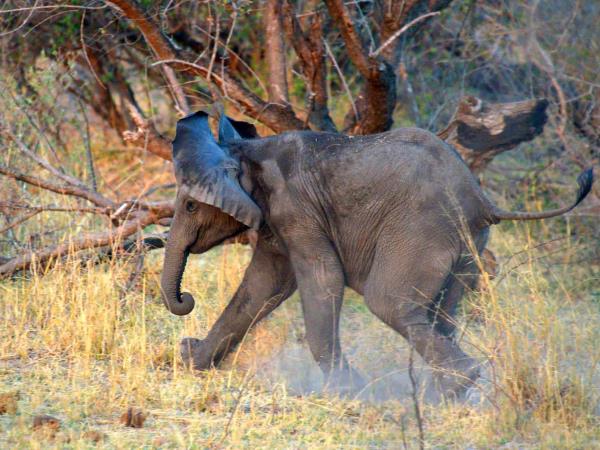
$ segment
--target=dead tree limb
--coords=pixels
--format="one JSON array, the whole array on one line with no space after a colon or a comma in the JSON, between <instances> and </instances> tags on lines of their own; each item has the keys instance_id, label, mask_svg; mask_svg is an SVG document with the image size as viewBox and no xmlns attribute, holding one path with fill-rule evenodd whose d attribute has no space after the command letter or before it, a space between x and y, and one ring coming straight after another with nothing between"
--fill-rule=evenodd
<instances>
[{"instance_id":1,"label":"dead tree limb","mask_svg":"<svg viewBox=\"0 0 600 450\"><path fill-rule=\"evenodd\" d=\"M156 222L161 218L150 211L144 214L127 221L118 227L112 230L103 232L86 234L58 245L48 247L17 256L0 266L0 278L9 276L19 270L27 269L33 264L42 264L47 262L52 259L63 257L71 252L75 252L87 249L113 245L121 241L125 238L141 230L145 227Z\"/></svg>"},{"instance_id":2,"label":"dead tree limb","mask_svg":"<svg viewBox=\"0 0 600 450\"><path fill-rule=\"evenodd\" d=\"M489 163L496 155L516 147L519 143L529 141L541 134L547 120L546 109L549 103L544 99L537 99L518 102L493 104L485 102L475 97L467 96L461 100L452 120L446 128L438 133L439 137L455 147L473 173L478 174L482 172Z\"/></svg>"}]
</instances>

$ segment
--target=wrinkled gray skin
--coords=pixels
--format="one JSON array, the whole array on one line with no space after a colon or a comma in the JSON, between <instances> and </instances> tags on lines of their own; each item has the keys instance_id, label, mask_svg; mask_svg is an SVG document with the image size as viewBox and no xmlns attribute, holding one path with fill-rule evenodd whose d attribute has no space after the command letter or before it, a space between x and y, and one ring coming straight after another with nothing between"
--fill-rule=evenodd
<instances>
[{"instance_id":1,"label":"wrinkled gray skin","mask_svg":"<svg viewBox=\"0 0 600 450\"><path fill-rule=\"evenodd\" d=\"M362 295L370 311L408 340L425 361L438 371L440 388L444 394L459 394L478 377L477 363L463 352L453 337L455 326L453 316L464 289L476 285L477 269L464 236L470 238L479 254L485 247L490 226L502 219L536 219L561 214L575 206L534 214L502 211L487 200L474 177L454 150L431 133L418 129L398 129L373 136L353 137L329 133L293 132L262 139L242 139L225 117L220 124L220 144L216 145L203 112L180 120L174 145L174 159L179 190L164 262L162 289L166 307L176 314L188 314L193 307L192 295L178 291L188 254L204 252L252 226L258 230L258 243L241 285L205 339L186 338L182 342L182 357L199 371L218 364L237 345L249 329L299 289L305 321L306 337L312 354L334 388L341 392L362 387L361 377L351 369L342 354L339 337L339 321L345 285ZM578 202L587 194L593 180L591 170L581 175Z\"/></svg>"}]
</instances>

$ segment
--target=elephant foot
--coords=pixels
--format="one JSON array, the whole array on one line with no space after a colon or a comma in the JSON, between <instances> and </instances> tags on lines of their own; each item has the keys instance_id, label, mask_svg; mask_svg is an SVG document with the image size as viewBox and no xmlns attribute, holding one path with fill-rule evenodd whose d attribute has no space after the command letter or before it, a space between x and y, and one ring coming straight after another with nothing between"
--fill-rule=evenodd
<instances>
[{"instance_id":1,"label":"elephant foot","mask_svg":"<svg viewBox=\"0 0 600 450\"><path fill-rule=\"evenodd\" d=\"M362 389L367 385L364 379L357 371L351 368L346 369L341 369L333 370L329 375L324 386L324 392L331 393L337 395L342 398L352 397L360 393Z\"/></svg>"},{"instance_id":2,"label":"elephant foot","mask_svg":"<svg viewBox=\"0 0 600 450\"><path fill-rule=\"evenodd\" d=\"M435 380L437 389L441 396L447 400L456 401L461 401L465 399L468 390L473 386L475 382L480 376L480 366L473 360L463 360L460 368L448 369L439 369L434 378Z\"/></svg>"},{"instance_id":3,"label":"elephant foot","mask_svg":"<svg viewBox=\"0 0 600 450\"><path fill-rule=\"evenodd\" d=\"M194 370L201 371L207 370L211 368L213 362L212 359L212 353L207 350L205 341L197 338L186 337L181 340L180 345L180 352L184 365Z\"/></svg>"}]
</instances>

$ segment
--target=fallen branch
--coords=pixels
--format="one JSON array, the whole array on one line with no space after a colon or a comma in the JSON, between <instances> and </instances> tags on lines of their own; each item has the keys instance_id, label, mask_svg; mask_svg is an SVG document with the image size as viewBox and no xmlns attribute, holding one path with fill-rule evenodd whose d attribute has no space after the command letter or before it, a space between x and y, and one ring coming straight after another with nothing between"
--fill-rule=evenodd
<instances>
[{"instance_id":1,"label":"fallen branch","mask_svg":"<svg viewBox=\"0 0 600 450\"><path fill-rule=\"evenodd\" d=\"M90 233L55 246L51 246L22 255L16 257L0 266L0 278L9 276L19 270L28 269L31 265L45 263L53 259L62 257L70 253L93 248L117 245L125 238L141 230L147 226L157 222L161 217L149 212L124 223L118 227L110 231L95 233Z\"/></svg>"}]
</instances>

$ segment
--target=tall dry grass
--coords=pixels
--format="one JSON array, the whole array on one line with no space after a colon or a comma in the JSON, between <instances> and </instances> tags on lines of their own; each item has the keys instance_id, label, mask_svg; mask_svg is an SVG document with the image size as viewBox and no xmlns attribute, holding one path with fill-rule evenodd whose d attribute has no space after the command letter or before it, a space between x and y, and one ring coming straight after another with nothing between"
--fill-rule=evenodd
<instances>
[{"instance_id":1,"label":"tall dry grass","mask_svg":"<svg viewBox=\"0 0 600 450\"><path fill-rule=\"evenodd\" d=\"M408 354L406 343L369 313L359 297L348 291L342 324L343 344L353 364L374 380L372 392L359 399L339 399L318 393L319 376L302 339L303 325L296 295L252 332L222 369L196 376L178 365L178 342L182 336L204 336L236 288L251 254L249 248L231 245L191 259L183 284L197 297L197 309L186 319L169 315L158 297L158 281L162 255L156 252L146 258L143 275L132 289L126 289L134 262L121 260L95 265L71 258L46 272L0 283L0 392L20 391L17 415L0 415L0 448L87 448L93 444L83 436L90 429L102 431L108 437L96 445L111 448L149 447L174 448L239 447L260 448L315 448L416 447L417 430L406 377ZM522 224L495 229L491 246L501 260L501 272L494 281L484 276L483 291L466 296L459 319L463 347L486 364L480 388L482 404L434 404L423 401L426 446L440 448L492 448L504 445L516 447L592 448L600 445L598 402L600 343L597 269L576 262L592 243L567 238L567 231L542 247L538 225ZM52 441L31 431L33 414L52 414L62 421L61 431ZM151 413L143 429L124 428L117 419L131 405ZM428 376L420 369L421 381Z\"/></svg>"}]
</instances>

